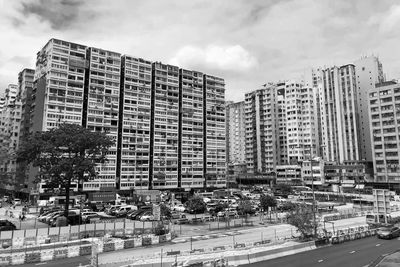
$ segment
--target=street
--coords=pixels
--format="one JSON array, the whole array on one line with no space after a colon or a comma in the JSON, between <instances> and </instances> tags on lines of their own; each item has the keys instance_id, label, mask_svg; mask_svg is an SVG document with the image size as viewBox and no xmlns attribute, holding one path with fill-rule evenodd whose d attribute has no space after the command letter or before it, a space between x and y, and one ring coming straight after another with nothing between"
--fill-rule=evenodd
<instances>
[{"instance_id":1,"label":"street","mask_svg":"<svg viewBox=\"0 0 400 267\"><path fill-rule=\"evenodd\" d=\"M361 267L370 263L382 255L393 252L399 248L400 243L399 239L387 240L378 239L375 237L362 239L318 249L306 252L252 264L244 265L242 266L253 267L262 267L266 266L271 267L305 267L303 266L311 267L315 266L322 267L335 267L342 266Z\"/></svg>"}]
</instances>

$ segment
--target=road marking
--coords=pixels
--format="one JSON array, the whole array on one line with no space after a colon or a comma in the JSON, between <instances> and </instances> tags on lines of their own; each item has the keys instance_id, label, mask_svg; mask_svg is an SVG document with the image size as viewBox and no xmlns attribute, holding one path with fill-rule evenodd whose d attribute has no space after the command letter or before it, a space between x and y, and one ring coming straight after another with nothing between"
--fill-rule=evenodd
<instances>
[{"instance_id":1,"label":"road marking","mask_svg":"<svg viewBox=\"0 0 400 267\"><path fill-rule=\"evenodd\" d=\"M47 262L40 262L42 263L37 263L35 264L36 266L43 265L47 264Z\"/></svg>"},{"instance_id":2,"label":"road marking","mask_svg":"<svg viewBox=\"0 0 400 267\"><path fill-rule=\"evenodd\" d=\"M323 262L323 259L319 259L321 260L318 260L318 264L319 263Z\"/></svg>"},{"instance_id":3,"label":"road marking","mask_svg":"<svg viewBox=\"0 0 400 267\"><path fill-rule=\"evenodd\" d=\"M350 251L352 252L348 252L351 254L355 253L357 251Z\"/></svg>"},{"instance_id":4,"label":"road marking","mask_svg":"<svg viewBox=\"0 0 400 267\"><path fill-rule=\"evenodd\" d=\"M376 244L377 247L381 245L382 244Z\"/></svg>"}]
</instances>

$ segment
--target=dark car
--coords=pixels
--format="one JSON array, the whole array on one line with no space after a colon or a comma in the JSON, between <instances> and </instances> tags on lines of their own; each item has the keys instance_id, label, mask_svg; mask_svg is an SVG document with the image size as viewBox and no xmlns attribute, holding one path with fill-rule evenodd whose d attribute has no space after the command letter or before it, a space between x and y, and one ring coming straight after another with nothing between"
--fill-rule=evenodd
<instances>
[{"instance_id":1,"label":"dark car","mask_svg":"<svg viewBox=\"0 0 400 267\"><path fill-rule=\"evenodd\" d=\"M16 226L11 222L7 220L0 220L0 231L5 231L16 230Z\"/></svg>"},{"instance_id":2,"label":"dark car","mask_svg":"<svg viewBox=\"0 0 400 267\"><path fill-rule=\"evenodd\" d=\"M188 224L189 222L190 221L186 218L182 218L180 219L179 219L175 221L174 220L174 224Z\"/></svg>"},{"instance_id":3,"label":"dark car","mask_svg":"<svg viewBox=\"0 0 400 267\"><path fill-rule=\"evenodd\" d=\"M377 233L377 237L383 239L392 239L398 237L400 237L400 228L396 227L383 227L379 229Z\"/></svg>"}]
</instances>

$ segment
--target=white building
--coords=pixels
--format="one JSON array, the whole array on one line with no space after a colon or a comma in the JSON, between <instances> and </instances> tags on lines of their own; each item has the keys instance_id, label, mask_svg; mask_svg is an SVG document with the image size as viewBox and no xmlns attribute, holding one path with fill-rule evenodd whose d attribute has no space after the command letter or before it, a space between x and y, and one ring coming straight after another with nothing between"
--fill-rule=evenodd
<instances>
[{"instance_id":1,"label":"white building","mask_svg":"<svg viewBox=\"0 0 400 267\"><path fill-rule=\"evenodd\" d=\"M400 179L400 162L399 164L400 146L400 84L393 81L376 84L376 88L370 91L369 94L370 126L372 131L372 135L371 139L374 165L374 183L378 185L385 186L389 185L392 189L399 189Z\"/></svg>"}]
</instances>

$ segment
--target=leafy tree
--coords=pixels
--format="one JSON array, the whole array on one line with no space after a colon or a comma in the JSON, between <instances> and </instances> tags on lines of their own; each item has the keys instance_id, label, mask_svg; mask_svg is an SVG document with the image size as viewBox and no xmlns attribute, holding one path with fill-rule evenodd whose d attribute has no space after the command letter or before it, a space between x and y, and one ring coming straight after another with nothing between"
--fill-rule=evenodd
<instances>
[{"instance_id":1,"label":"leafy tree","mask_svg":"<svg viewBox=\"0 0 400 267\"><path fill-rule=\"evenodd\" d=\"M263 194L263 195L260 196L260 205L263 211L267 211L267 213L269 213L270 221L271 219L271 214L269 211L269 208L274 208L277 206L277 202L275 197L268 195Z\"/></svg>"},{"instance_id":2,"label":"leafy tree","mask_svg":"<svg viewBox=\"0 0 400 267\"><path fill-rule=\"evenodd\" d=\"M296 227L298 232L300 233L303 238L308 238L313 236L316 231L318 224L317 222L314 224L312 208L309 206L303 203L301 203L293 210L289 212L288 216L287 214L288 223Z\"/></svg>"},{"instance_id":3,"label":"leafy tree","mask_svg":"<svg viewBox=\"0 0 400 267\"><path fill-rule=\"evenodd\" d=\"M278 208L282 211L292 211L296 209L297 205L295 203L288 201L286 201Z\"/></svg>"},{"instance_id":4,"label":"leafy tree","mask_svg":"<svg viewBox=\"0 0 400 267\"><path fill-rule=\"evenodd\" d=\"M165 219L170 220L171 218L171 212L170 208L169 208L164 204L160 204L161 217L163 218L167 218Z\"/></svg>"},{"instance_id":5,"label":"leafy tree","mask_svg":"<svg viewBox=\"0 0 400 267\"><path fill-rule=\"evenodd\" d=\"M100 164L106 162L106 155L108 150L114 143L113 139L104 133L98 132L93 132L79 125L64 123L46 132L38 132L28 135L21 145L17 153L17 161L29 163L38 168L38 172L36 176L35 182L44 182L52 188L58 188L59 186L65 190L66 199L65 208L65 216L67 217L68 211L71 182L87 181L96 177L96 164Z\"/></svg>"},{"instance_id":6,"label":"leafy tree","mask_svg":"<svg viewBox=\"0 0 400 267\"><path fill-rule=\"evenodd\" d=\"M278 184L275 189L275 191L279 192L283 195L289 195L293 193L292 187L290 185L286 184Z\"/></svg>"},{"instance_id":7,"label":"leafy tree","mask_svg":"<svg viewBox=\"0 0 400 267\"><path fill-rule=\"evenodd\" d=\"M229 207L230 206L226 203L220 203L222 202L218 203L215 207L213 211L214 214L215 212L215 214L221 211L223 211Z\"/></svg>"},{"instance_id":8,"label":"leafy tree","mask_svg":"<svg viewBox=\"0 0 400 267\"><path fill-rule=\"evenodd\" d=\"M277 202L274 196L266 195L264 194L260 196L260 205L263 210L264 211L268 211L269 207L273 208L277 206Z\"/></svg>"},{"instance_id":9,"label":"leafy tree","mask_svg":"<svg viewBox=\"0 0 400 267\"><path fill-rule=\"evenodd\" d=\"M238 210L240 214L252 214L254 212L253 209L252 204L250 200L244 200L240 202L238 206Z\"/></svg>"},{"instance_id":10,"label":"leafy tree","mask_svg":"<svg viewBox=\"0 0 400 267\"><path fill-rule=\"evenodd\" d=\"M191 198L186 202L186 206L189 212L192 213L196 214L205 212L206 208L206 204L201 197L197 196L195 196Z\"/></svg>"}]
</instances>

